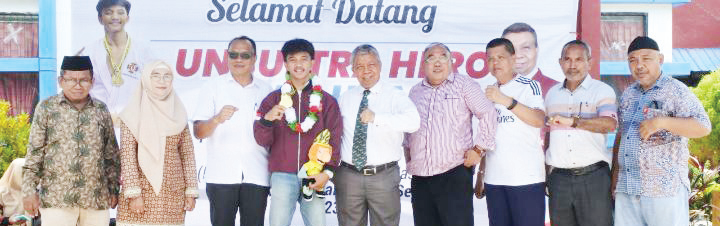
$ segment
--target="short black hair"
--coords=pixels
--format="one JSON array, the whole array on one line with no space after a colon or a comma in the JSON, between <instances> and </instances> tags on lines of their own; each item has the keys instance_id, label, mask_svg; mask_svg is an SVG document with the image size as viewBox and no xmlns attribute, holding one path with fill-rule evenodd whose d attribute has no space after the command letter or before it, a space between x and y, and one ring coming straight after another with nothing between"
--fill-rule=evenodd
<instances>
[{"instance_id":1,"label":"short black hair","mask_svg":"<svg viewBox=\"0 0 720 226\"><path fill-rule=\"evenodd\" d=\"M284 61L287 61L288 56L297 53L303 52L307 52L310 56L311 60L314 60L315 54L314 47L312 43L304 39L302 39L296 38L298 39L293 39L286 42L284 44L281 50L281 51L283 55Z\"/></svg>"},{"instance_id":2,"label":"short black hair","mask_svg":"<svg viewBox=\"0 0 720 226\"><path fill-rule=\"evenodd\" d=\"M495 38L488 43L486 47L486 52L491 48L497 47L500 46L504 46L506 50L507 51L512 55L516 54L515 53L514 47L511 41L505 38Z\"/></svg>"},{"instance_id":3,"label":"short black hair","mask_svg":"<svg viewBox=\"0 0 720 226\"><path fill-rule=\"evenodd\" d=\"M243 36L245 35L237 37L236 37L229 42L228 45L228 50L229 50L231 45L236 41L244 40L249 41L252 47L253 55L256 55L256 46L255 41L247 36Z\"/></svg>"},{"instance_id":4,"label":"short black hair","mask_svg":"<svg viewBox=\"0 0 720 226\"><path fill-rule=\"evenodd\" d=\"M128 15L130 14L131 4L129 1L125 0L99 0L97 4L96 9L98 14L98 18L102 16L102 11L107 8L117 5L124 7Z\"/></svg>"},{"instance_id":5,"label":"short black hair","mask_svg":"<svg viewBox=\"0 0 720 226\"><path fill-rule=\"evenodd\" d=\"M535 47L538 47L537 35L535 30L528 24L523 22L519 22L512 24L503 30L502 37L506 37L504 36L509 33L514 33L529 32L533 35L535 44Z\"/></svg>"}]
</instances>

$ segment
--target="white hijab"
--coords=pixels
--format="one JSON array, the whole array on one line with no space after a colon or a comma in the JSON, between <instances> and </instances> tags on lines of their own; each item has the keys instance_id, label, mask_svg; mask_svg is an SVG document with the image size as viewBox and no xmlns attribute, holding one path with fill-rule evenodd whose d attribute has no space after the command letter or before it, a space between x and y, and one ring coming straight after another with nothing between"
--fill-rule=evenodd
<instances>
[{"instance_id":1,"label":"white hijab","mask_svg":"<svg viewBox=\"0 0 720 226\"><path fill-rule=\"evenodd\" d=\"M184 130L187 125L187 113L181 101L170 84L170 92L164 96L156 96L152 94L151 75L154 69L165 67L172 71L171 67L167 64L161 61L157 61L145 66L143 70L140 85L129 100L127 105L119 116L124 123L138 142L138 150L137 157L138 163L142 172L148 180L156 194L160 193L162 183L164 166L164 157L166 146L166 137L179 134Z\"/></svg>"},{"instance_id":2,"label":"white hijab","mask_svg":"<svg viewBox=\"0 0 720 226\"><path fill-rule=\"evenodd\" d=\"M23 167L25 163L25 158L19 158L12 161L0 179L0 203L3 207L3 213L4 217L9 217L15 214L23 214L24 212L23 204L22 200L23 196L22 191L22 177Z\"/></svg>"}]
</instances>

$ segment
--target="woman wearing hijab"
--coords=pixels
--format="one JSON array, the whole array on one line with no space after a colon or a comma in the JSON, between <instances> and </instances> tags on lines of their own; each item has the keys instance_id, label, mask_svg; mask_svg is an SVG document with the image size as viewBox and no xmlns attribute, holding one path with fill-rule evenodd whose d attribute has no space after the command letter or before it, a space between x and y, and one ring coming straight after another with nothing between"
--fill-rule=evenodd
<instances>
[{"instance_id":1,"label":"woman wearing hijab","mask_svg":"<svg viewBox=\"0 0 720 226\"><path fill-rule=\"evenodd\" d=\"M172 86L173 74L169 64L159 61L151 63L143 70L140 85L129 101L126 107L119 116L122 134L121 151L123 185L118 210L117 225L184 225L185 211L193 210L198 193L195 175L195 162L192 141L187 124L187 115L183 105Z\"/></svg>"},{"instance_id":2,"label":"woman wearing hijab","mask_svg":"<svg viewBox=\"0 0 720 226\"><path fill-rule=\"evenodd\" d=\"M22 221L17 221L17 216L22 215L24 212L23 204L22 200L23 196L21 189L22 185L22 168L25 163L25 158L19 158L14 160L13 160L0 179L0 225L12 225L25 223Z\"/></svg>"}]
</instances>

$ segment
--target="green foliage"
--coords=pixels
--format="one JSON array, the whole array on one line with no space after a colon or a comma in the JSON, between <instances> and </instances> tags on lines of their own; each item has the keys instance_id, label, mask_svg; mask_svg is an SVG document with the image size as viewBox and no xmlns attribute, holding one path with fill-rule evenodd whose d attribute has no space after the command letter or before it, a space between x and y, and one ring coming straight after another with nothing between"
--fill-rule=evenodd
<instances>
[{"instance_id":1,"label":"green foliage","mask_svg":"<svg viewBox=\"0 0 720 226\"><path fill-rule=\"evenodd\" d=\"M14 159L24 157L26 153L30 128L29 119L29 115L25 113L19 114L15 116L10 116L9 111L11 107L9 102L0 99L0 176Z\"/></svg>"},{"instance_id":2,"label":"green foliage","mask_svg":"<svg viewBox=\"0 0 720 226\"><path fill-rule=\"evenodd\" d=\"M720 184L718 170L717 168L712 168L710 161L706 161L704 165L700 165L695 158L690 159L694 163L689 165L691 189L690 194L690 215L691 223L703 219L711 219L712 207L712 193L720 191Z\"/></svg>"},{"instance_id":3,"label":"green foliage","mask_svg":"<svg viewBox=\"0 0 720 226\"><path fill-rule=\"evenodd\" d=\"M691 139L689 143L691 154L699 159L700 162L711 161L714 165L718 165L720 162L720 70L717 70L704 76L697 86L698 87L692 88L692 90L702 103L708 115L712 125L713 130L708 136L696 139Z\"/></svg>"}]
</instances>

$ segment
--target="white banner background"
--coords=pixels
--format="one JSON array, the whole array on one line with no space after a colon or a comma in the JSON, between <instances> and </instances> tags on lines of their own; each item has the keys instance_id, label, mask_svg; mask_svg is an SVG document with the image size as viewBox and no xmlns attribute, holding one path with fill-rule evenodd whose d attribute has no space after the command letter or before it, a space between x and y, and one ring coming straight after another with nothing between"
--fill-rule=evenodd
<instances>
[{"instance_id":1,"label":"white banner background","mask_svg":"<svg viewBox=\"0 0 720 226\"><path fill-rule=\"evenodd\" d=\"M175 87L191 114L197 102L198 90L208 78L227 73L227 68L221 66L229 39L245 34L256 41L258 54L255 76L277 86L284 80L285 70L278 55L283 42L293 38L304 38L314 43L317 53L316 63L320 80L325 90L337 96L357 83L349 67L350 53L355 46L365 43L373 44L380 52L382 63L381 80L408 91L410 87L420 81L422 51L430 42L444 42L453 52L458 73L469 74L485 85L495 82L483 63L486 42L501 35L503 29L514 22L527 22L537 31L539 47L538 65L546 75L557 80L564 78L557 62L563 43L575 38L578 0L531 1L519 0L447 0L443 1L423 0L292 0L277 1L261 0L213 0L177 1L163 0L145 1L131 0L130 19L126 29L134 40L148 40L155 55L176 67ZM104 36L102 25L98 23L95 0L73 0L71 13L72 49L77 50L88 44ZM209 225L209 209L204 190L205 147L203 143L195 142L201 196L196 209L187 215L186 225ZM292 20L299 10L302 18L307 14L312 22L288 22L288 13L286 8L280 22L275 22L279 17L274 14L272 22L248 21L248 14L241 16L244 4L248 13L256 5L255 16L260 17L261 4L266 4L266 17L272 4L293 5ZM403 178L398 190L402 197L401 225L412 225L412 210L410 202L410 181L401 160ZM415 18L410 12L405 23L388 23L382 22L384 13L394 14L396 5L401 10L410 5L418 8ZM475 225L488 225L485 201L475 199ZM337 225L334 196L330 195L326 201L327 225ZM298 209L291 225L303 225ZM374 23L377 5L381 5L379 17L380 23ZM355 20L358 16L363 19L368 11L371 23ZM351 19L348 12L354 2L355 15ZM212 22L220 17L224 10L225 16L218 22ZM401 11L398 15L398 22L404 18ZM334 187L330 184L327 190L334 191ZM351 21L345 24L337 21ZM200 57L193 57L197 51Z\"/></svg>"}]
</instances>

